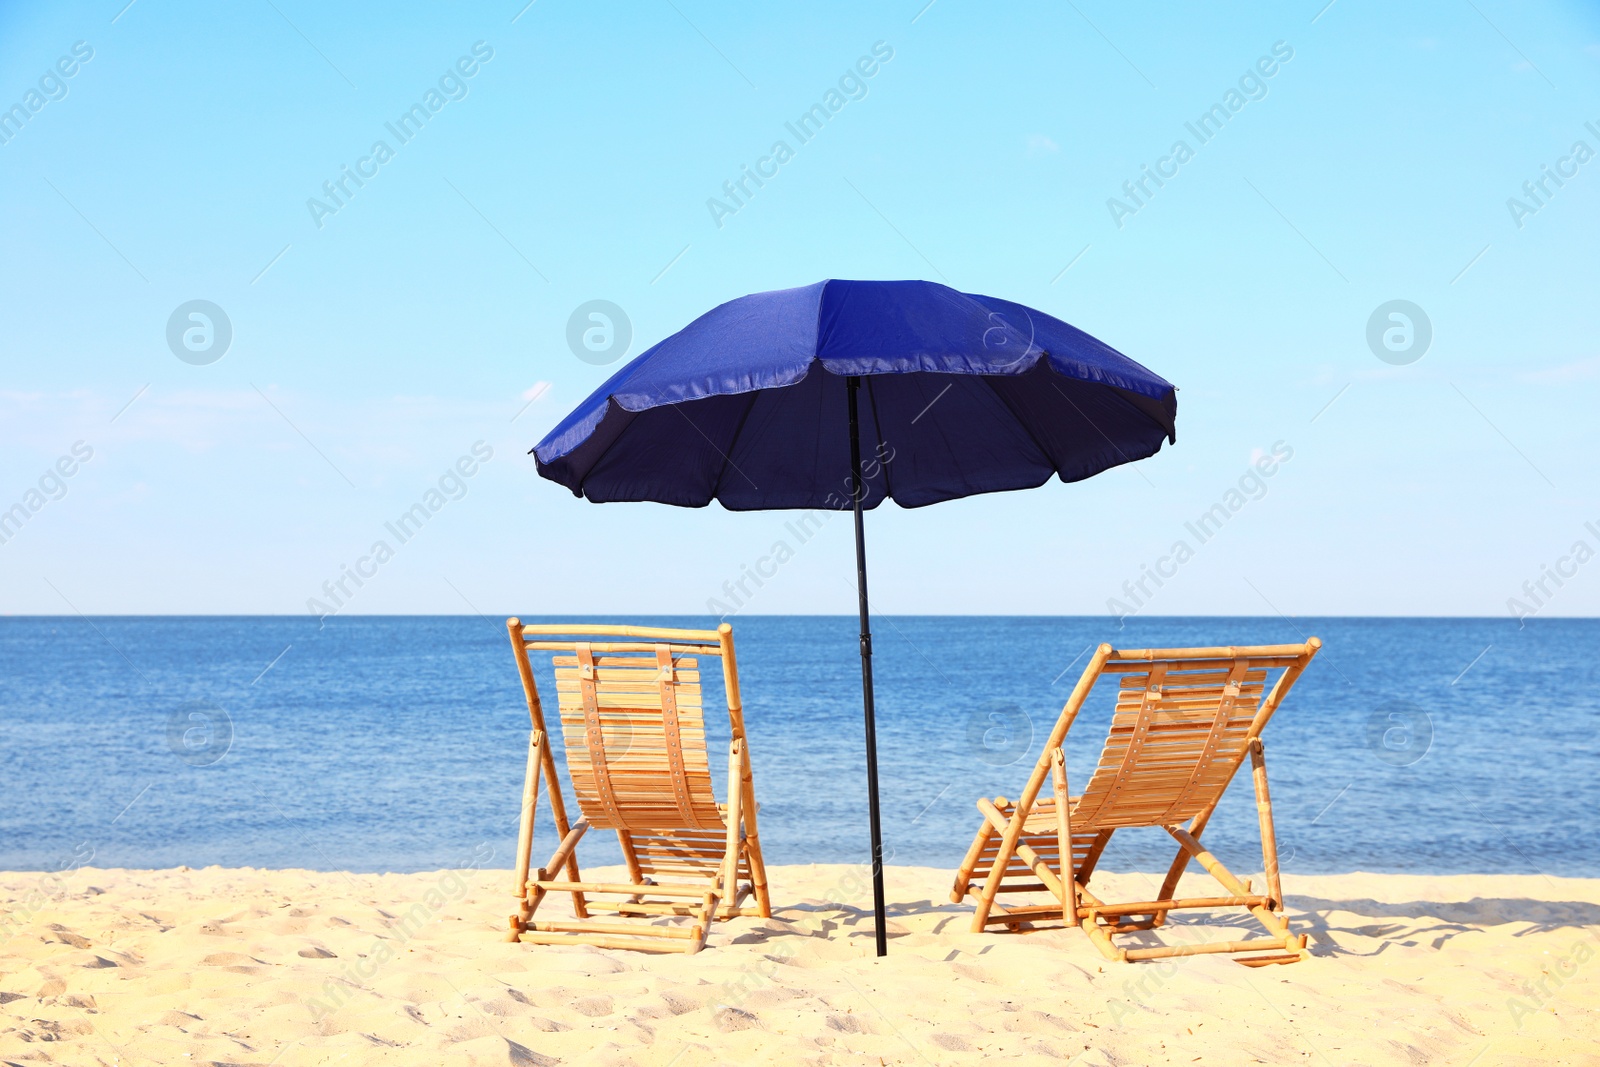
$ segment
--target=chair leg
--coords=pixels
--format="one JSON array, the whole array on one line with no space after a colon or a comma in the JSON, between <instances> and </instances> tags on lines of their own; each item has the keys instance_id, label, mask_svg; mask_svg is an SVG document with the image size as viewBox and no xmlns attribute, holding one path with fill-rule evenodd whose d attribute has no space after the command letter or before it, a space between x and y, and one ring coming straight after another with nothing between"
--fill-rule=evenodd
<instances>
[{"instance_id":1,"label":"chair leg","mask_svg":"<svg viewBox=\"0 0 1600 1067\"><path fill-rule=\"evenodd\" d=\"M1112 835L1115 830L1102 830L1096 836L1078 867L1075 883L1082 907L1085 902L1092 904L1098 900L1087 890L1093 873Z\"/></svg>"},{"instance_id":2,"label":"chair leg","mask_svg":"<svg viewBox=\"0 0 1600 1067\"><path fill-rule=\"evenodd\" d=\"M725 816L726 828L725 849L716 884L720 891L718 895L730 908L736 908L739 898L738 881L739 863L743 842L742 831L743 793L742 784L743 740L736 738L730 743L729 760L729 800ZM708 932L710 923L715 917L715 906L706 918Z\"/></svg>"},{"instance_id":3,"label":"chair leg","mask_svg":"<svg viewBox=\"0 0 1600 1067\"><path fill-rule=\"evenodd\" d=\"M980 826L966 855L957 871L950 897L951 903L960 903L965 899L971 884L972 875L978 863L983 849L996 833L986 819L980 822ZM997 805L1003 798L996 798Z\"/></svg>"},{"instance_id":4,"label":"chair leg","mask_svg":"<svg viewBox=\"0 0 1600 1067\"><path fill-rule=\"evenodd\" d=\"M619 829L617 833L619 844L629 875L629 880L637 884L644 884L648 881L644 878L630 833L624 830Z\"/></svg>"},{"instance_id":5,"label":"chair leg","mask_svg":"<svg viewBox=\"0 0 1600 1067\"><path fill-rule=\"evenodd\" d=\"M537 880L542 881L551 879L573 856L578 843L590 827L587 817L583 816L575 823L562 840L546 865L537 871ZM527 919L524 920L524 928L534 912L542 902L548 891L545 887L536 887L528 894ZM582 901L581 891L573 890L574 903ZM585 919L586 914L576 916Z\"/></svg>"},{"instance_id":6,"label":"chair leg","mask_svg":"<svg viewBox=\"0 0 1600 1067\"><path fill-rule=\"evenodd\" d=\"M1078 880L1081 885L1087 886L1092 874L1114 831L1109 829L1100 831L1085 856L1078 870Z\"/></svg>"},{"instance_id":7,"label":"chair leg","mask_svg":"<svg viewBox=\"0 0 1600 1067\"><path fill-rule=\"evenodd\" d=\"M521 932L525 930L533 912L527 884L530 870L536 811L542 765L543 732L536 729L531 731L523 797L519 823L519 834L515 870L515 893L518 900L518 914L510 917L510 929L505 938L509 942L516 942Z\"/></svg>"},{"instance_id":8,"label":"chair leg","mask_svg":"<svg viewBox=\"0 0 1600 1067\"><path fill-rule=\"evenodd\" d=\"M1015 850L1014 845L1008 845L1009 834L1001 834L999 846L993 858L991 868L977 899L970 930L974 933L984 932L1000 886ZM1025 813L1014 809L1011 816L1013 820L1025 818ZM983 808L980 800L980 813Z\"/></svg>"},{"instance_id":9,"label":"chair leg","mask_svg":"<svg viewBox=\"0 0 1600 1067\"><path fill-rule=\"evenodd\" d=\"M1096 915L1092 913L1079 920L1079 926L1107 959L1116 962L1128 962L1127 951L1115 946L1106 930L1100 924Z\"/></svg>"},{"instance_id":10,"label":"chair leg","mask_svg":"<svg viewBox=\"0 0 1600 1067\"><path fill-rule=\"evenodd\" d=\"M696 953L704 947L717 913L719 902L725 900L735 907L738 900L737 874L742 841L743 775L743 740L736 737L730 742L728 800L725 818L726 832L724 856L717 874L702 900L702 904L686 953Z\"/></svg>"},{"instance_id":11,"label":"chair leg","mask_svg":"<svg viewBox=\"0 0 1600 1067\"><path fill-rule=\"evenodd\" d=\"M622 828L616 831L620 849L623 855L630 882L641 887L641 892L630 897L628 903L637 904L643 900L644 889L655 884L655 880L644 875L639 861L631 832Z\"/></svg>"},{"instance_id":12,"label":"chair leg","mask_svg":"<svg viewBox=\"0 0 1600 1067\"><path fill-rule=\"evenodd\" d=\"M744 837L744 846L751 879L752 889L761 918L771 917L771 907L769 890L760 842L757 818L758 810L754 795L753 776L747 744L741 751L741 779L742 813L745 826Z\"/></svg>"},{"instance_id":13,"label":"chair leg","mask_svg":"<svg viewBox=\"0 0 1600 1067\"><path fill-rule=\"evenodd\" d=\"M1227 890L1228 896L1179 899L1172 898L1170 882L1155 901L1121 904L1103 904L1080 881L1075 888L1083 900L1079 910L1083 912L1078 924L1108 959L1131 962L1214 953L1243 953L1283 949L1283 953L1240 958L1236 961L1251 966L1294 962L1305 957L1306 936L1293 934L1271 897L1253 893L1248 879L1239 879L1189 831L1178 825L1164 827L1180 846L1180 865L1193 859ZM1172 910L1183 908L1218 908L1231 906L1244 906L1266 929L1270 937L1244 941L1212 942L1121 949L1110 940L1115 933L1156 928ZM1135 922L1125 921L1133 915L1154 912L1151 918Z\"/></svg>"},{"instance_id":14,"label":"chair leg","mask_svg":"<svg viewBox=\"0 0 1600 1067\"><path fill-rule=\"evenodd\" d=\"M1253 779L1257 796L1258 815L1263 855L1263 866L1269 900L1266 911L1281 922L1286 947L1304 957L1307 940L1306 935L1292 935L1286 919L1277 915L1285 909L1282 889L1274 822L1265 766L1264 745L1258 736L1253 741L1251 750Z\"/></svg>"},{"instance_id":15,"label":"chair leg","mask_svg":"<svg viewBox=\"0 0 1600 1067\"><path fill-rule=\"evenodd\" d=\"M699 912L693 913L694 925L691 932L691 938L684 951L690 954L696 953L704 947L714 920L719 902L719 895L714 887L703 896Z\"/></svg>"},{"instance_id":16,"label":"chair leg","mask_svg":"<svg viewBox=\"0 0 1600 1067\"><path fill-rule=\"evenodd\" d=\"M1058 747L1051 752L1052 778L1057 814L1058 854L1061 870L1063 917L1069 924L1076 920L1079 898L1076 867L1073 855L1069 790L1062 748Z\"/></svg>"},{"instance_id":17,"label":"chair leg","mask_svg":"<svg viewBox=\"0 0 1600 1067\"><path fill-rule=\"evenodd\" d=\"M1190 856L1181 846L1161 885L1157 899L1172 899L1181 878L1189 866ZM1209 813L1203 813L1191 821L1188 832L1197 839L1204 830ZM1156 925L1163 925L1167 917L1166 912L1156 916Z\"/></svg>"},{"instance_id":18,"label":"chair leg","mask_svg":"<svg viewBox=\"0 0 1600 1067\"><path fill-rule=\"evenodd\" d=\"M1066 774L1063 751L1058 747L1051 753L1053 786L1056 800L1058 827L1058 850L1062 871L1062 894L1064 918L1068 924L1079 926L1107 959L1120 962L1126 962L1126 952L1113 944L1106 930L1102 928L1095 913L1078 918L1082 890L1078 881L1078 873L1073 856L1069 789ZM1109 832L1103 832L1091 847L1095 861L1109 838Z\"/></svg>"},{"instance_id":19,"label":"chair leg","mask_svg":"<svg viewBox=\"0 0 1600 1067\"><path fill-rule=\"evenodd\" d=\"M1191 834L1178 826L1170 826L1166 829L1183 847L1186 853L1197 861L1225 888L1237 896L1249 896L1249 887L1235 876ZM1291 953L1304 950L1304 941L1292 933L1285 920L1273 911L1260 905L1249 905L1249 910Z\"/></svg>"},{"instance_id":20,"label":"chair leg","mask_svg":"<svg viewBox=\"0 0 1600 1067\"><path fill-rule=\"evenodd\" d=\"M1283 908L1283 900L1274 825L1264 757L1264 746L1258 736L1251 744L1252 773L1256 795L1265 876L1272 909Z\"/></svg>"}]
</instances>

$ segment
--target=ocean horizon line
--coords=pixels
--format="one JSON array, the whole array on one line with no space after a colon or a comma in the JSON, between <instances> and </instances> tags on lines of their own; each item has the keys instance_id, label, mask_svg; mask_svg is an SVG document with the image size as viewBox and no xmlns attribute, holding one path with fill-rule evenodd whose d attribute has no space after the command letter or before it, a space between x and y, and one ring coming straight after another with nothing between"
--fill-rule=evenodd
<instances>
[{"instance_id":1,"label":"ocean horizon line","mask_svg":"<svg viewBox=\"0 0 1600 1067\"><path fill-rule=\"evenodd\" d=\"M1515 618L1499 615L1435 614L1364 614L1312 613L1296 615L1207 613L1187 614L1141 613L1138 618L1144 621L1171 620L1242 620L1265 619L1378 621L1389 620L1426 621L1462 621L1519 623ZM316 617L303 612L177 612L41 613L15 614L0 612L0 619L301 619L316 623ZM612 619L620 617L673 619L714 618L724 622L733 619L828 618L857 619L855 612L740 613L730 617L709 616L703 613L655 612L513 613L504 617L587 620ZM1021 619L1105 620L1112 617L1102 614L891 612L890 612L873 612L872 618ZM375 612L371 613L341 613L328 620L385 619L476 619L500 617L463 612ZM1524 624L1558 621L1600 621L1600 616L1547 614L1538 619L1524 620Z\"/></svg>"}]
</instances>

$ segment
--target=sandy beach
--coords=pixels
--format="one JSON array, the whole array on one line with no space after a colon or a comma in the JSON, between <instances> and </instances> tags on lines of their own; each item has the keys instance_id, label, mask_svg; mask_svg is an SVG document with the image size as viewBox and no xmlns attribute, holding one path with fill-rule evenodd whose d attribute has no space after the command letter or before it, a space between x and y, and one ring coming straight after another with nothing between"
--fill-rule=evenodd
<instances>
[{"instance_id":1,"label":"sandy beach","mask_svg":"<svg viewBox=\"0 0 1600 1067\"><path fill-rule=\"evenodd\" d=\"M888 870L893 935L888 959L873 960L863 869L823 865L772 867L776 916L718 924L703 953L671 956L503 943L508 873L496 870L383 875L248 869L77 869L54 878L35 872L0 875L9 935L0 948L0 1061L23 1064L459 1064L1038 1063L1600 1064L1600 880L1513 876L1346 875L1286 878L1289 915L1311 938L1314 959L1296 965L1249 970L1221 957L1194 957L1152 966L1106 963L1079 932L1055 928L1019 934L967 933L968 908L947 903L948 871L902 866ZM1107 891L1135 898L1148 875L1105 875Z\"/></svg>"}]
</instances>

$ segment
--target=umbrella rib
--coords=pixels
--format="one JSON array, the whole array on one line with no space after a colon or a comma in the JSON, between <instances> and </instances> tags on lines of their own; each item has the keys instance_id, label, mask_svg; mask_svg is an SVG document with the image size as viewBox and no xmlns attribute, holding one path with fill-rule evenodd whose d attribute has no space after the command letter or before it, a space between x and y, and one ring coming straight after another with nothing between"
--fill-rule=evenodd
<instances>
[{"instance_id":1,"label":"umbrella rib","mask_svg":"<svg viewBox=\"0 0 1600 1067\"><path fill-rule=\"evenodd\" d=\"M586 489L589 475L598 467L619 443L626 432L626 425L589 464L585 472L579 479L579 483L573 490L575 495L587 498ZM607 397L608 415L610 414L610 407L614 405L617 411L635 415L638 413L628 412L617 403L614 397ZM535 446L534 453L537 461L537 446Z\"/></svg>"},{"instance_id":2,"label":"umbrella rib","mask_svg":"<svg viewBox=\"0 0 1600 1067\"><path fill-rule=\"evenodd\" d=\"M980 374L978 377L995 397L1007 410L1022 428L1036 448L1053 469L1059 474L1060 470L1054 456L1042 444L1034 434L1027 421L1023 419L1010 402L995 387L989 376Z\"/></svg>"},{"instance_id":3,"label":"umbrella rib","mask_svg":"<svg viewBox=\"0 0 1600 1067\"><path fill-rule=\"evenodd\" d=\"M869 404L878 438L877 443L874 447L874 453L879 459L879 468L882 472L884 483L884 493L885 499L893 499L890 471L891 460L883 459L879 454L883 440L883 426L877 409L875 393L871 386L871 376L865 376L865 383L867 387Z\"/></svg>"},{"instance_id":4,"label":"umbrella rib","mask_svg":"<svg viewBox=\"0 0 1600 1067\"><path fill-rule=\"evenodd\" d=\"M672 404L671 406L723 457L725 464L712 485L712 499L716 498L717 488L721 483L727 467L731 466L759 493L759 487L731 458L725 451L691 420L680 404ZM754 402L753 401L739 421L739 429L742 427ZM739 434L736 428L735 437Z\"/></svg>"},{"instance_id":5,"label":"umbrella rib","mask_svg":"<svg viewBox=\"0 0 1600 1067\"><path fill-rule=\"evenodd\" d=\"M1094 422L1058 384L1052 381L1052 387L1065 399L1071 404L1081 417L1099 433L1118 453L1125 464L1132 465L1134 461L1128 457L1121 447ZM1134 469L1151 488L1155 488L1152 482L1135 465Z\"/></svg>"},{"instance_id":6,"label":"umbrella rib","mask_svg":"<svg viewBox=\"0 0 1600 1067\"><path fill-rule=\"evenodd\" d=\"M739 420L730 439L730 448L736 446L763 390L756 390L751 393L751 398ZM731 455L724 453L725 463L724 467L718 474L714 488L714 492L720 492L720 486L725 475L727 466L732 465L759 492L759 487L732 462Z\"/></svg>"}]
</instances>

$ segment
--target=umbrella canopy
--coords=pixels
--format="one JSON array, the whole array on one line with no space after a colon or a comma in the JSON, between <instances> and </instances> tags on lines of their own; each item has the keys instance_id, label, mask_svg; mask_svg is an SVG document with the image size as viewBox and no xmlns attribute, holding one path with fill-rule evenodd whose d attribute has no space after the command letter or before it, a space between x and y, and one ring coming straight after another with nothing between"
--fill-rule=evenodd
<instances>
[{"instance_id":1,"label":"umbrella canopy","mask_svg":"<svg viewBox=\"0 0 1600 1067\"><path fill-rule=\"evenodd\" d=\"M574 410L534 450L540 474L595 502L652 501L699 508L717 499L727 509L851 508L847 378L861 377L860 435L887 461L867 466L861 505L870 510L888 497L907 508L985 492L1038 487L1055 474L1068 483L1153 454L1175 435L1176 398L1173 385L1083 331L1034 309L924 281L883 282L830 280L804 287L749 295L720 305L634 359Z\"/></svg>"},{"instance_id":2,"label":"umbrella canopy","mask_svg":"<svg viewBox=\"0 0 1600 1067\"><path fill-rule=\"evenodd\" d=\"M868 798L878 956L887 950L863 511L889 499L909 508L980 493L1037 487L1054 475L1068 483L1153 454L1175 437L1176 391L1171 384L1093 337L1053 317L1009 301L961 293L933 282L825 281L806 287L753 294L721 305L635 358L575 409L534 448L539 474L594 502L651 501L700 508L715 499L731 510L815 508L854 510ZM873 453L862 462L862 437Z\"/></svg>"}]
</instances>

